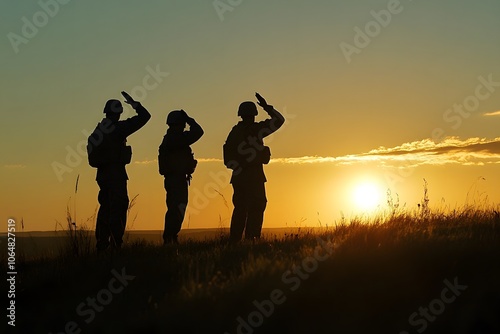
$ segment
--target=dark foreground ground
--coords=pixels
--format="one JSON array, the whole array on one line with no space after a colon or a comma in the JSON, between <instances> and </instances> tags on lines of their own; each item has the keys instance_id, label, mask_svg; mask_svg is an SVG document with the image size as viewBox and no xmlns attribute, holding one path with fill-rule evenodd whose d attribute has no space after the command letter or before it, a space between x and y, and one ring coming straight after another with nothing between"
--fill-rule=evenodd
<instances>
[{"instance_id":1,"label":"dark foreground ground","mask_svg":"<svg viewBox=\"0 0 500 334\"><path fill-rule=\"evenodd\" d=\"M321 333L500 333L500 220L496 212L464 212L446 216L410 217L403 214L388 218L382 223L368 225L355 223L328 230L289 233L252 243L230 244L221 236L210 240L185 241L177 246L162 247L158 243L134 241L120 251L101 254L85 251L82 243L70 245L62 255L19 260L16 290L16 328L8 327L9 332L28 333Z\"/></svg>"}]
</instances>

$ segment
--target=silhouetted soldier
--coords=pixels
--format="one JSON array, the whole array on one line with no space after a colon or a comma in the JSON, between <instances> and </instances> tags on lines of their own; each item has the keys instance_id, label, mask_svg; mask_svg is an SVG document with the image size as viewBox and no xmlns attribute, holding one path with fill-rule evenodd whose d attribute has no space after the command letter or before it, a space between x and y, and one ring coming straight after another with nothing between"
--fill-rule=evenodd
<instances>
[{"instance_id":1,"label":"silhouetted soldier","mask_svg":"<svg viewBox=\"0 0 500 334\"><path fill-rule=\"evenodd\" d=\"M97 250L101 251L107 248L110 244L116 248L120 248L125 229L129 200L127 192L127 175L125 165L130 163L132 154L131 147L126 145L126 138L144 126L152 116L139 102L133 100L127 93L121 92L127 101L136 111L137 115L122 121L118 120L124 108L119 100L108 100L104 108L105 118L98 125L89 138L87 147L90 165L97 168L96 180L100 188L98 199L100 206L97 217L96 228Z\"/></svg>"},{"instance_id":2,"label":"silhouetted soldier","mask_svg":"<svg viewBox=\"0 0 500 334\"><path fill-rule=\"evenodd\" d=\"M267 164L270 160L270 148L263 145L263 139L277 130L282 126L285 120L281 114L265 101L263 97L256 93L259 105L268 113L271 118L260 122L255 122L255 117L258 113L255 103L250 101L241 103L238 110L238 114L242 119L230 132L223 148L224 162L227 167L233 170L231 181L234 190L233 197L234 208L231 221L230 232L231 241L240 241L245 230L245 239L253 239L260 238L263 221L263 217L267 202L265 190L266 179L263 168L263 164Z\"/></svg>"},{"instance_id":3,"label":"silhouetted soldier","mask_svg":"<svg viewBox=\"0 0 500 334\"><path fill-rule=\"evenodd\" d=\"M166 122L169 127L159 148L159 154L158 158L159 168L159 173L164 176L164 185L166 192L166 199L167 211L165 215L165 222L163 238L164 244L177 243L177 237L184 219L188 201L188 186L197 163L191 150L190 146L201 138L204 132L200 125L183 110L175 110L168 114ZM186 122L189 126L189 130L185 132Z\"/></svg>"}]
</instances>

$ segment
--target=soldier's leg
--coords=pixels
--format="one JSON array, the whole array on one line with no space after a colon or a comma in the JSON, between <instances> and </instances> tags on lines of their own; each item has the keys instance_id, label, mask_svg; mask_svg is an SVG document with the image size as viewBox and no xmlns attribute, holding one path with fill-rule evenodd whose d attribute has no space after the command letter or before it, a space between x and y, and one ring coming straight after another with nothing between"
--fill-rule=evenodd
<instances>
[{"instance_id":1,"label":"soldier's leg","mask_svg":"<svg viewBox=\"0 0 500 334\"><path fill-rule=\"evenodd\" d=\"M105 182L98 182L100 189L98 196L98 201L100 205L97 216L96 223L96 229L95 233L96 237L96 247L98 251L106 249L109 245L110 234L109 219L109 211L110 207L109 196L108 189L109 191L109 185Z\"/></svg>"},{"instance_id":2,"label":"soldier's leg","mask_svg":"<svg viewBox=\"0 0 500 334\"><path fill-rule=\"evenodd\" d=\"M245 232L245 239L251 239L260 238L263 223L264 213L267 203L265 188L265 183L254 183L249 190L249 204L247 226Z\"/></svg>"},{"instance_id":3,"label":"soldier's leg","mask_svg":"<svg viewBox=\"0 0 500 334\"><path fill-rule=\"evenodd\" d=\"M234 208L232 215L230 229L230 239L233 241L240 241L242 237L243 232L247 223L248 206L247 199L247 192L246 185L241 183L235 184L233 182L233 195L232 199Z\"/></svg>"},{"instance_id":4,"label":"soldier's leg","mask_svg":"<svg viewBox=\"0 0 500 334\"><path fill-rule=\"evenodd\" d=\"M188 202L188 184L185 175L168 175L165 179L164 183L166 192L166 197L167 211L165 215L165 227L163 237L165 243L173 242L177 242L177 236L181 228Z\"/></svg>"},{"instance_id":5,"label":"soldier's leg","mask_svg":"<svg viewBox=\"0 0 500 334\"><path fill-rule=\"evenodd\" d=\"M128 194L127 189L127 180L121 180L117 181L114 181L109 191L110 201L110 219L111 241L111 245L119 248L123 242L123 236L125 231L126 225L127 213L129 202Z\"/></svg>"}]
</instances>

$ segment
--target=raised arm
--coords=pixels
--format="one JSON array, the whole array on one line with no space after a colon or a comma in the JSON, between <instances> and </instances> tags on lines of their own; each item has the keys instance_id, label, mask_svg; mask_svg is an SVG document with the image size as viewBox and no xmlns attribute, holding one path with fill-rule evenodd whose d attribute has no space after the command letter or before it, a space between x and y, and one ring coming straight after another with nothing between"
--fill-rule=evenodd
<instances>
[{"instance_id":1,"label":"raised arm","mask_svg":"<svg viewBox=\"0 0 500 334\"><path fill-rule=\"evenodd\" d=\"M137 115L127 119L128 120L123 121L123 132L126 137L135 132L144 126L148 122L152 115L144 108L140 102L133 100L133 98L125 92L122 92L122 94L125 98L125 102L131 105L136 111Z\"/></svg>"},{"instance_id":2,"label":"raised arm","mask_svg":"<svg viewBox=\"0 0 500 334\"><path fill-rule=\"evenodd\" d=\"M258 93L256 93L257 100L259 105L266 111L271 118L263 122L263 127L265 127L265 130L260 132L263 134L262 138L266 137L276 131L284 124L285 120L282 114L278 111L271 105L269 105L263 97Z\"/></svg>"},{"instance_id":3,"label":"raised arm","mask_svg":"<svg viewBox=\"0 0 500 334\"><path fill-rule=\"evenodd\" d=\"M185 133L187 145L190 145L197 141L201 138L204 133L204 132L200 125L196 122L194 118L190 117L189 117L186 112L186 122L189 126L189 131L186 131Z\"/></svg>"}]
</instances>

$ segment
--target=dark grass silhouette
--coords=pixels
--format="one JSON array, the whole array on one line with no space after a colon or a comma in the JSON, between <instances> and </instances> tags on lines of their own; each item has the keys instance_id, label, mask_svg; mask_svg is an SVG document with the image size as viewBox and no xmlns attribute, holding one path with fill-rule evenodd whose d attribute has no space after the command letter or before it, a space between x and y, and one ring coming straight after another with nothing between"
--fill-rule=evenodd
<instances>
[{"instance_id":1,"label":"dark grass silhouette","mask_svg":"<svg viewBox=\"0 0 500 334\"><path fill-rule=\"evenodd\" d=\"M19 333L62 333L66 324L73 320L84 333L202 333L238 333L238 316L248 322L248 316L257 309L253 302L268 299L273 290L280 289L286 299L281 305L275 305L273 312L258 328L242 329L241 333L303 333L307 332L360 333L398 333L403 330L414 334L421 326L411 326L408 321L409 316L440 296L445 278L452 282L455 278L468 288L436 318L427 322L426 333L498 333L500 329L498 318L500 311L500 216L496 210L467 208L448 213L394 210L387 215L369 220L360 219L325 229L311 229L300 233L236 244L227 243L227 237L203 241L186 241L174 247L140 241L127 245L119 252L81 254L75 259L71 248L65 255L23 261L18 264L17 329ZM87 324L84 317L77 314L76 306L107 288L114 269L120 273L122 269L136 277L119 293L112 295L112 300ZM300 286L292 292L292 283L283 281L283 273L301 265L304 259L313 255L318 245L318 236L335 244L335 252L305 278L299 280Z\"/></svg>"}]
</instances>

